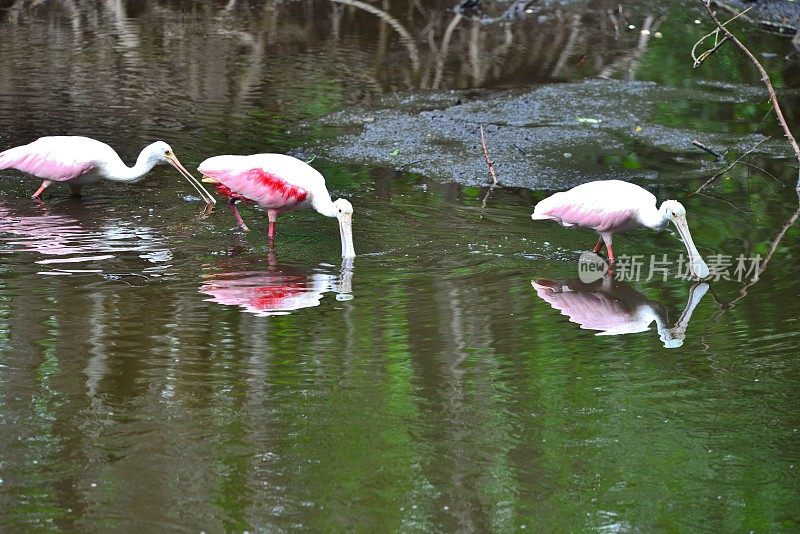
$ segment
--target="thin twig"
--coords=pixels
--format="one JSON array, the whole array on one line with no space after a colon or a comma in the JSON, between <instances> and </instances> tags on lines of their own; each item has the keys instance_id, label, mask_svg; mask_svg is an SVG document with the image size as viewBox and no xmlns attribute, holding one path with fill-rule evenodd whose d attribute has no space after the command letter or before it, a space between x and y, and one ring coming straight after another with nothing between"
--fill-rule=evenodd
<instances>
[{"instance_id":1,"label":"thin twig","mask_svg":"<svg viewBox=\"0 0 800 534\"><path fill-rule=\"evenodd\" d=\"M693 140L692 143L695 146L707 152L715 157L719 161L724 161L724 155L721 153L711 148L696 140Z\"/></svg>"},{"instance_id":2,"label":"thin twig","mask_svg":"<svg viewBox=\"0 0 800 534\"><path fill-rule=\"evenodd\" d=\"M786 185L782 182L776 176L765 169L750 162L745 161L741 161L742 164L760 171L771 178L775 181L782 186Z\"/></svg>"},{"instance_id":3,"label":"thin twig","mask_svg":"<svg viewBox=\"0 0 800 534\"><path fill-rule=\"evenodd\" d=\"M768 74L764 68L757 59L741 41L740 41L723 25L719 21L716 16L715 12L711 9L709 0L699 0L705 8L709 16L720 31L724 33L747 57L756 68L761 76L761 81L766 86L772 106L775 110L777 119L783 130L789 144L794 152L799 163L800 161L800 147L792 134L781 109L774 89L772 85ZM798 177L796 188L800 192L800 173L798 173Z\"/></svg>"},{"instance_id":4,"label":"thin twig","mask_svg":"<svg viewBox=\"0 0 800 534\"><path fill-rule=\"evenodd\" d=\"M700 192L699 195L719 201L727 204L738 211L747 214L753 214L752 210L745 210L737 206L733 203L723 198L704 192Z\"/></svg>"},{"instance_id":5,"label":"thin twig","mask_svg":"<svg viewBox=\"0 0 800 534\"><path fill-rule=\"evenodd\" d=\"M705 35L696 42L691 51L691 56L694 61L693 68L699 67L705 59L715 52L718 49L729 39L726 35L722 40L717 41L719 34L719 29L715 29L715 30ZM714 47L698 56L695 53L698 46L711 36L715 36L715 43ZM754 7L753 5L743 11L737 14L721 25L725 26L737 18L741 16Z\"/></svg>"},{"instance_id":6,"label":"thin twig","mask_svg":"<svg viewBox=\"0 0 800 534\"><path fill-rule=\"evenodd\" d=\"M498 180L496 176L494 165L494 161L491 160L487 147L484 134L484 130L482 125L480 125L480 135L483 152L488 169L493 181L493 185L498 185Z\"/></svg>"},{"instance_id":7,"label":"thin twig","mask_svg":"<svg viewBox=\"0 0 800 534\"><path fill-rule=\"evenodd\" d=\"M750 149L738 158L730 165L710 178L704 183L694 192L689 196L700 193L704 188L717 178L731 169L745 157L755 151L758 146L770 138L771 137L766 137L758 142Z\"/></svg>"},{"instance_id":8,"label":"thin twig","mask_svg":"<svg viewBox=\"0 0 800 534\"><path fill-rule=\"evenodd\" d=\"M729 38L725 36L714 45L714 47L704 52L699 56L695 57L693 52L693 60L694 58L693 68L698 68L703 62L706 59L715 52L723 45L727 42ZM697 42L695 46L699 45L702 40ZM711 33L717 33L716 31Z\"/></svg>"}]
</instances>

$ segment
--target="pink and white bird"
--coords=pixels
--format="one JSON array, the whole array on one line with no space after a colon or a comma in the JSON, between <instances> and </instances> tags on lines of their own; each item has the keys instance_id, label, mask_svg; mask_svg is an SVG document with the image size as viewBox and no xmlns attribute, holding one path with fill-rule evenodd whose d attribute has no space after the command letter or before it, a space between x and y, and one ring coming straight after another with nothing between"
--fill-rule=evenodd
<instances>
[{"instance_id":1,"label":"pink and white bird","mask_svg":"<svg viewBox=\"0 0 800 534\"><path fill-rule=\"evenodd\" d=\"M32 197L37 200L48 187L57 182L69 185L73 194L80 195L82 186L95 183L103 179L125 183L135 183L141 180L155 165L169 162L194 187L207 204L212 204L216 201L189 172L181 164L168 144L162 141L157 141L144 148L139 155L134 166L129 167L123 162L114 149L105 143L91 138L78 136L50 136L42 137L35 141L0 152L0 170L14 168L44 180Z\"/></svg>"},{"instance_id":2,"label":"pink and white bird","mask_svg":"<svg viewBox=\"0 0 800 534\"><path fill-rule=\"evenodd\" d=\"M269 221L268 238L273 241L275 224L278 214L300 207L309 206L322 215L338 219L340 234L342 258L355 257L352 235L352 222L353 206L345 198L332 201L323 176L308 164L291 156L279 154L257 154L248 156L226 155L217 156L204 160L197 169L202 173L204 182L215 184L218 192L227 198L238 226L244 231L249 231L238 211L236 203L242 201L258 204L267 210Z\"/></svg>"},{"instance_id":3,"label":"pink and white bird","mask_svg":"<svg viewBox=\"0 0 800 534\"><path fill-rule=\"evenodd\" d=\"M592 181L578 186L567 191L556 193L544 199L537 204L531 217L535 220L553 220L567 227L578 227L592 229L601 235L594 249L595 253L599 252L605 242L608 253L609 261L613 263L615 259L612 244L614 234L643 227L662 231L670 221L675 225L687 249L690 270L694 276L702 279L709 275L709 269L694 244L687 224L685 207L676 200L666 200L657 209L655 196L637 185L619 180Z\"/></svg>"}]
</instances>

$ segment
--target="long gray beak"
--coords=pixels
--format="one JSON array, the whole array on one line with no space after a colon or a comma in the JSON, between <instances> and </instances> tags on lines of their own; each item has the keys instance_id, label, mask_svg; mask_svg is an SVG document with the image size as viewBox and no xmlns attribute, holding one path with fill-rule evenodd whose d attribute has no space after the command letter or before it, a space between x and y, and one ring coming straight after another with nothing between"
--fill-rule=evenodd
<instances>
[{"instance_id":1,"label":"long gray beak","mask_svg":"<svg viewBox=\"0 0 800 534\"><path fill-rule=\"evenodd\" d=\"M692 239L685 216L676 216L673 221L686 247L689 261L689 269L694 276L700 279L706 278L709 274L709 269L707 265L700 255Z\"/></svg>"},{"instance_id":2,"label":"long gray beak","mask_svg":"<svg viewBox=\"0 0 800 534\"><path fill-rule=\"evenodd\" d=\"M166 157L167 161L185 178L195 189L207 205L214 205L216 201L213 197L189 172L179 161L173 153Z\"/></svg>"},{"instance_id":3,"label":"long gray beak","mask_svg":"<svg viewBox=\"0 0 800 534\"><path fill-rule=\"evenodd\" d=\"M352 214L346 213L338 216L341 242L342 258L354 258L355 256L352 234Z\"/></svg>"}]
</instances>

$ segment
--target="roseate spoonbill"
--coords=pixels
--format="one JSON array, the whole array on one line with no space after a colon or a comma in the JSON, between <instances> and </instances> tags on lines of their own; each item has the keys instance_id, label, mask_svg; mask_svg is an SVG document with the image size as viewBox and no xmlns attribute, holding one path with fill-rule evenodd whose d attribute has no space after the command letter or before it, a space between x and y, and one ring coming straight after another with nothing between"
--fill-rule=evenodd
<instances>
[{"instance_id":1,"label":"roseate spoonbill","mask_svg":"<svg viewBox=\"0 0 800 534\"><path fill-rule=\"evenodd\" d=\"M703 278L708 277L709 269L694 245L686 219L686 211L682 204L674 200L666 200L657 209L655 196L637 185L619 180L592 181L578 186L567 191L556 193L544 199L537 204L531 217L535 220L553 220L568 228L573 226L594 229L601 235L593 250L598 253L605 242L610 263L616 261L612 246L613 237L615 233L642 227L658 230L663 230L670 221L675 225L686 247L689 258L689 268L696 277Z\"/></svg>"},{"instance_id":2,"label":"roseate spoonbill","mask_svg":"<svg viewBox=\"0 0 800 534\"><path fill-rule=\"evenodd\" d=\"M91 138L78 136L51 136L40 138L28 144L11 148L0 153L0 170L13 168L43 179L42 184L33 195L33 199L39 199L44 191L55 182L62 182L68 184L75 195L79 195L82 186L98 182L102 179L126 183L134 183L140 180L155 166L162 163L170 163L194 187L207 204L212 204L216 201L189 172L181 164L168 144L162 141L157 141L145 147L140 153L134 166L129 167L123 162L114 149L105 143Z\"/></svg>"},{"instance_id":3,"label":"roseate spoonbill","mask_svg":"<svg viewBox=\"0 0 800 534\"><path fill-rule=\"evenodd\" d=\"M655 321L657 330L665 348L676 348L682 345L686 336L686 329L695 309L708 289L708 284L700 282L696 283L691 287L686 306L678 321L669 328L666 311L660 303L648 299L645 295L622 282L615 282L610 272L603 279L589 284L576 279L557 281L538 279L531 282L539 297L583 329L599 331L596 335L617 335L642 332L649 330L651 322Z\"/></svg>"},{"instance_id":4,"label":"roseate spoonbill","mask_svg":"<svg viewBox=\"0 0 800 534\"><path fill-rule=\"evenodd\" d=\"M254 203L267 209L269 221L268 238L273 242L275 221L280 213L302 206L310 206L324 216L337 218L339 223L342 258L351 258L355 256L352 237L352 204L345 199L332 200L326 187L324 177L316 170L305 162L290 156L281 154L258 154L249 156L226 155L217 156L204 160L197 169L202 173L204 182L215 184L218 192L227 197L238 226L244 231L249 231L238 211L236 204L239 200Z\"/></svg>"}]
</instances>

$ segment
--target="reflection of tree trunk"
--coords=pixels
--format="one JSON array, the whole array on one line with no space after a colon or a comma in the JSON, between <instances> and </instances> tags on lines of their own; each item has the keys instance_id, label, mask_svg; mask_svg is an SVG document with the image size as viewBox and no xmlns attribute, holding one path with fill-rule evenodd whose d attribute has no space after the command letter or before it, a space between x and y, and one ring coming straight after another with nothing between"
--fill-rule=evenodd
<instances>
[{"instance_id":1,"label":"reflection of tree trunk","mask_svg":"<svg viewBox=\"0 0 800 534\"><path fill-rule=\"evenodd\" d=\"M390 25L399 34L401 41L407 50L412 64L412 68L415 73L419 72L420 68L420 62L418 49L414 40L406 28L398 21L387 12L369 4L356 0L332 0L330 1L349 5L358 8L375 15Z\"/></svg>"},{"instance_id":2,"label":"reflection of tree trunk","mask_svg":"<svg viewBox=\"0 0 800 534\"><path fill-rule=\"evenodd\" d=\"M387 24L382 18L379 23L378 34L373 71L375 78L379 75L385 58L388 45L388 29ZM383 0L383 9L388 10L390 6L388 0Z\"/></svg>"},{"instance_id":3,"label":"reflection of tree trunk","mask_svg":"<svg viewBox=\"0 0 800 534\"><path fill-rule=\"evenodd\" d=\"M112 18L120 46L125 57L131 62L132 66L139 66L141 59L139 55L140 41L137 28L127 19L124 7L121 0L105 0L104 4Z\"/></svg>"},{"instance_id":4,"label":"reflection of tree trunk","mask_svg":"<svg viewBox=\"0 0 800 534\"><path fill-rule=\"evenodd\" d=\"M575 14L572 18L572 22L568 39L560 54L556 64L552 71L552 77L556 78L560 77L561 73L567 61L572 54L576 42L581 28L581 15Z\"/></svg>"},{"instance_id":5,"label":"reflection of tree trunk","mask_svg":"<svg viewBox=\"0 0 800 534\"><path fill-rule=\"evenodd\" d=\"M276 27L278 16L278 8L276 4L276 0L270 0L264 7L263 13L260 22L260 28L255 36L246 35L246 40L251 46L251 52L247 68L243 71L239 80L235 101L238 104L244 101L251 92L256 81L260 79L265 53L267 39L273 39L270 30Z\"/></svg>"},{"instance_id":6,"label":"reflection of tree trunk","mask_svg":"<svg viewBox=\"0 0 800 534\"><path fill-rule=\"evenodd\" d=\"M653 15L649 15L645 18L636 48L630 51L607 66L598 74L598 78L609 78L616 72L623 69L626 69L625 81L633 81L635 78L635 72L638 66L639 61L647 49L651 33L655 32L661 24L661 19L654 24L654 19Z\"/></svg>"},{"instance_id":7,"label":"reflection of tree trunk","mask_svg":"<svg viewBox=\"0 0 800 534\"><path fill-rule=\"evenodd\" d=\"M343 4L331 3L332 11L331 15L332 25L332 36L334 44L337 45L340 39L342 19L344 8Z\"/></svg>"},{"instance_id":8,"label":"reflection of tree trunk","mask_svg":"<svg viewBox=\"0 0 800 534\"><path fill-rule=\"evenodd\" d=\"M511 24L503 25L504 31L504 41L494 50L491 65L494 69L493 73L495 77L500 77L503 75L502 68L503 61L505 60L510 50L514 40L514 35Z\"/></svg>"},{"instance_id":9,"label":"reflection of tree trunk","mask_svg":"<svg viewBox=\"0 0 800 534\"><path fill-rule=\"evenodd\" d=\"M441 46L438 54L434 80L431 87L433 89L439 89L441 82L445 63L448 52L450 41L452 37L452 33L463 17L460 13L457 13L451 21L446 30L443 37Z\"/></svg>"},{"instance_id":10,"label":"reflection of tree trunk","mask_svg":"<svg viewBox=\"0 0 800 534\"><path fill-rule=\"evenodd\" d=\"M480 49L480 43L481 33L479 23L473 22L470 29L469 44L469 63L471 66L471 83L473 87L482 87L485 78L484 73L488 70L483 67Z\"/></svg>"}]
</instances>

